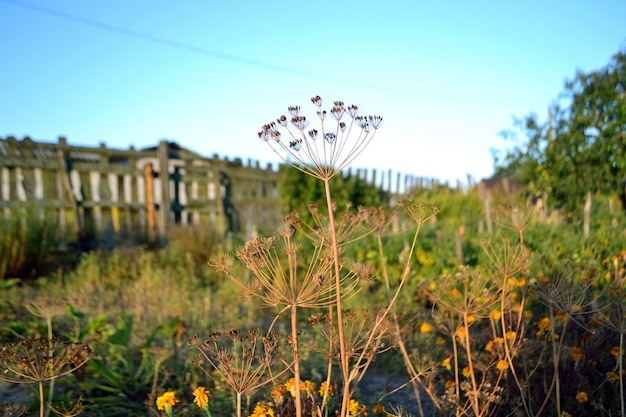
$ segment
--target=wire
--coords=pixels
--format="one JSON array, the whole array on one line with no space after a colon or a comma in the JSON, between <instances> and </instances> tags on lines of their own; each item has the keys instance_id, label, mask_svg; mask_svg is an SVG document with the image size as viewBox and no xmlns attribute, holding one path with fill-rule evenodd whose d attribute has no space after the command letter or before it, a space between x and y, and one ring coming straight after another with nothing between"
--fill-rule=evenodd
<instances>
[{"instance_id":1,"label":"wire","mask_svg":"<svg viewBox=\"0 0 626 417\"><path fill-rule=\"evenodd\" d=\"M525 102L487 99L471 97L450 96L420 92L404 89L394 88L376 84L358 82L337 77L333 77L269 63L193 45L109 24L99 21L71 14L54 9L18 0L0 0L5 3L42 13L51 16L82 24L113 33L142 40L149 42L214 58L243 64L276 72L312 79L395 94L412 96L416 98L450 102L491 105L543 105L543 102Z\"/></svg>"}]
</instances>

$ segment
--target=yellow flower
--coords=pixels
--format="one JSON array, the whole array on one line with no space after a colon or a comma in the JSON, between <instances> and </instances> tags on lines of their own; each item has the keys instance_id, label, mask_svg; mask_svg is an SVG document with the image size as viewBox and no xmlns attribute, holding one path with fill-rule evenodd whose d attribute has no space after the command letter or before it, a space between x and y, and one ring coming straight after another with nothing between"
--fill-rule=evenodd
<instances>
[{"instance_id":1,"label":"yellow flower","mask_svg":"<svg viewBox=\"0 0 626 417\"><path fill-rule=\"evenodd\" d=\"M420 332L425 333L429 332L433 330L433 326L429 323L427 322L423 322L420 327Z\"/></svg>"},{"instance_id":2,"label":"yellow flower","mask_svg":"<svg viewBox=\"0 0 626 417\"><path fill-rule=\"evenodd\" d=\"M461 296L461 294L459 290L455 288L450 292L450 296L453 298L460 298Z\"/></svg>"},{"instance_id":3,"label":"yellow flower","mask_svg":"<svg viewBox=\"0 0 626 417\"><path fill-rule=\"evenodd\" d=\"M623 353L621 348L619 346L616 346L612 347L610 352L611 354L612 355L616 357L620 356Z\"/></svg>"},{"instance_id":4,"label":"yellow flower","mask_svg":"<svg viewBox=\"0 0 626 417\"><path fill-rule=\"evenodd\" d=\"M470 324L474 322L475 320L476 322L476 317L473 315L468 315L467 318L467 323Z\"/></svg>"},{"instance_id":5,"label":"yellow flower","mask_svg":"<svg viewBox=\"0 0 626 417\"><path fill-rule=\"evenodd\" d=\"M507 333L506 331L505 338L508 340L514 340L516 337L516 332L512 331L508 331Z\"/></svg>"},{"instance_id":6,"label":"yellow flower","mask_svg":"<svg viewBox=\"0 0 626 417\"><path fill-rule=\"evenodd\" d=\"M361 414L367 415L367 409L365 405L360 403L355 400L350 400L348 409L350 414L350 416L357 416Z\"/></svg>"},{"instance_id":7,"label":"yellow flower","mask_svg":"<svg viewBox=\"0 0 626 417\"><path fill-rule=\"evenodd\" d=\"M619 380L619 376L617 373L613 372L607 372L606 375L606 377L609 382L613 382Z\"/></svg>"},{"instance_id":8,"label":"yellow flower","mask_svg":"<svg viewBox=\"0 0 626 417\"><path fill-rule=\"evenodd\" d=\"M455 381L451 380L447 380L445 383L445 388L448 389L452 389L456 387L456 385Z\"/></svg>"},{"instance_id":9,"label":"yellow flower","mask_svg":"<svg viewBox=\"0 0 626 417\"><path fill-rule=\"evenodd\" d=\"M465 337L467 334L467 327L463 326L460 326L456 331L456 335L459 337Z\"/></svg>"},{"instance_id":10,"label":"yellow flower","mask_svg":"<svg viewBox=\"0 0 626 417\"><path fill-rule=\"evenodd\" d=\"M443 346L446 343L444 338L440 337L436 340L436 344L439 346Z\"/></svg>"},{"instance_id":11,"label":"yellow flower","mask_svg":"<svg viewBox=\"0 0 626 417\"><path fill-rule=\"evenodd\" d=\"M306 391L311 393L311 394L315 392L315 385L312 381L308 380L307 380L302 383L301 384L301 389L306 390Z\"/></svg>"},{"instance_id":12,"label":"yellow flower","mask_svg":"<svg viewBox=\"0 0 626 417\"><path fill-rule=\"evenodd\" d=\"M541 331L547 332L551 330L552 326L552 324L549 317L543 317L537 324L537 325Z\"/></svg>"},{"instance_id":13,"label":"yellow flower","mask_svg":"<svg viewBox=\"0 0 626 417\"><path fill-rule=\"evenodd\" d=\"M574 346L576 347L572 347L570 353L569 357L575 361L578 361L582 359L583 357L583 351L580 347Z\"/></svg>"},{"instance_id":14,"label":"yellow flower","mask_svg":"<svg viewBox=\"0 0 626 417\"><path fill-rule=\"evenodd\" d=\"M576 401L580 402L578 403L583 403L588 402L588 396L586 392L582 391L583 392L578 392L575 397Z\"/></svg>"},{"instance_id":15,"label":"yellow flower","mask_svg":"<svg viewBox=\"0 0 626 417\"><path fill-rule=\"evenodd\" d=\"M464 367L462 371L462 375L466 378L470 378L471 374L471 371L469 367Z\"/></svg>"},{"instance_id":16,"label":"yellow flower","mask_svg":"<svg viewBox=\"0 0 626 417\"><path fill-rule=\"evenodd\" d=\"M328 385L327 381L323 381L320 385L319 391L318 391L321 396L323 396L326 390L327 385L328 387L328 396L334 396L334 389L332 385Z\"/></svg>"},{"instance_id":17,"label":"yellow flower","mask_svg":"<svg viewBox=\"0 0 626 417\"><path fill-rule=\"evenodd\" d=\"M493 352L494 348L494 342L495 341L491 340L489 341L488 341L485 347L485 350L489 352Z\"/></svg>"},{"instance_id":18,"label":"yellow flower","mask_svg":"<svg viewBox=\"0 0 626 417\"><path fill-rule=\"evenodd\" d=\"M201 386L194 390L193 392L194 398L194 402L198 407L199 408L204 409L208 408L210 396L210 391L205 388Z\"/></svg>"},{"instance_id":19,"label":"yellow flower","mask_svg":"<svg viewBox=\"0 0 626 417\"><path fill-rule=\"evenodd\" d=\"M254 410L254 412L249 416L252 417L274 417L274 409L266 405L257 405Z\"/></svg>"},{"instance_id":20,"label":"yellow flower","mask_svg":"<svg viewBox=\"0 0 626 417\"><path fill-rule=\"evenodd\" d=\"M441 366L447 368L445 369L451 370L451 357L448 357L441 362Z\"/></svg>"},{"instance_id":21,"label":"yellow flower","mask_svg":"<svg viewBox=\"0 0 626 417\"><path fill-rule=\"evenodd\" d=\"M569 413L565 411L563 411L561 415L561 417L571 417L573 416Z\"/></svg>"},{"instance_id":22,"label":"yellow flower","mask_svg":"<svg viewBox=\"0 0 626 417\"><path fill-rule=\"evenodd\" d=\"M499 360L496 365L496 368L501 371L508 369L509 365L509 363L505 360Z\"/></svg>"},{"instance_id":23,"label":"yellow flower","mask_svg":"<svg viewBox=\"0 0 626 417\"><path fill-rule=\"evenodd\" d=\"M292 397L295 397L296 395L296 389L295 378L290 378L284 385L287 390L288 391L289 391Z\"/></svg>"},{"instance_id":24,"label":"yellow flower","mask_svg":"<svg viewBox=\"0 0 626 417\"><path fill-rule=\"evenodd\" d=\"M169 391L158 397L156 401L156 405L158 410L165 410L168 415L171 414L171 410L174 405L180 401L176 397L175 391Z\"/></svg>"},{"instance_id":25,"label":"yellow flower","mask_svg":"<svg viewBox=\"0 0 626 417\"><path fill-rule=\"evenodd\" d=\"M492 310L489 316L491 319L496 321L500 320L501 316L501 313L499 309L495 309L493 310Z\"/></svg>"}]
</instances>

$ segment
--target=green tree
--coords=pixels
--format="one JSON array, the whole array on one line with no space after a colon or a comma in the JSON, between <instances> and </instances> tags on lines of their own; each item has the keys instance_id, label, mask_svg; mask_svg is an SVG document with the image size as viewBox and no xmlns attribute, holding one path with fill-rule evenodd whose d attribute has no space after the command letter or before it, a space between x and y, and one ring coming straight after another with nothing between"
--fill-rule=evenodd
<instances>
[{"instance_id":1,"label":"green tree","mask_svg":"<svg viewBox=\"0 0 626 417\"><path fill-rule=\"evenodd\" d=\"M526 140L508 151L503 157L495 155L496 177L510 176L526 182L532 192L547 192L559 207L570 213L578 210L583 206L586 193L590 191L607 195L617 193L626 214L626 51L620 51L604 68L587 74L579 72L573 81L567 81L559 102L564 105L555 106L552 121L542 124L534 114L516 122L517 128L525 134ZM503 137L518 139L516 132L504 132Z\"/></svg>"}]
</instances>

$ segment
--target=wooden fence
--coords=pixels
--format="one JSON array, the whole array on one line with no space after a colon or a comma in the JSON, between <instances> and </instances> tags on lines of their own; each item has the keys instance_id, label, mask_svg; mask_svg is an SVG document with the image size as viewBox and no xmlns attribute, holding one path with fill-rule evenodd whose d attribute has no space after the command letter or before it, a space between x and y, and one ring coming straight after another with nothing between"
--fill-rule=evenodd
<instances>
[{"instance_id":1,"label":"wooden fence","mask_svg":"<svg viewBox=\"0 0 626 417\"><path fill-rule=\"evenodd\" d=\"M154 148L137 150L132 147L126 150L112 149L102 144L98 147L70 146L65 138L60 137L57 143L36 142L26 137L22 141L9 137L0 141L0 210L10 214L11 209L25 205L36 208L41 216L53 216L58 222L59 242L70 246L80 245L83 250L98 247L111 247L124 243L164 244L168 227L173 224L207 224L218 233L239 232L249 236L259 228L270 232L282 221L278 186L279 172L270 165L262 168L258 161L249 161L221 159L217 155L207 158L185 149L174 143L162 141ZM347 175L358 175L394 195L406 193L415 188L433 187L441 184L434 180L385 172L377 179L376 171L357 170Z\"/></svg>"}]
</instances>

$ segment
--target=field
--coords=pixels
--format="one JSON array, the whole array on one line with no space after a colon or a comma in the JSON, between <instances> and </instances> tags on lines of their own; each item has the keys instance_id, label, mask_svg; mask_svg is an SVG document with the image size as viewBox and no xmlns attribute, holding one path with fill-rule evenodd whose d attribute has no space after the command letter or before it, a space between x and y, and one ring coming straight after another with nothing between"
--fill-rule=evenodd
<instances>
[{"instance_id":1,"label":"field","mask_svg":"<svg viewBox=\"0 0 626 417\"><path fill-rule=\"evenodd\" d=\"M612 213L608 201L596 200L592 212L590 237L583 239L581 222L562 221L556 212L546 218L515 196L494 204L494 225L489 236L484 206L474 188L463 193L430 189L389 209L337 209L336 226L341 242L343 332L349 376L349 414L436 415L623 415L623 336L626 329L624 225L622 213ZM209 230L172 228L167 248L150 251L138 248L88 253L48 275L22 281L7 279L1 281L0 328L3 346L0 378L21 383L2 382L3 415L35 415L39 410L40 392L60 415L108 416L159 415L155 400L169 390L176 393L173 415L204 415L194 402L193 390L201 386L210 390L210 411L215 415L252 414L259 403L272 407L277 415L296 415L293 377L298 366L301 416L340 410L344 385L335 324L330 313L337 296L324 289L334 266L321 227L328 227L330 217L314 205L306 216L287 215L286 225L273 236L245 243L238 236L216 237ZM37 367L37 360L18 362L50 350L49 335L65 340L53 352L61 359L72 346L90 346L84 364L69 359ZM329 375L334 396L319 388ZM73 365L81 365L75 372L65 373Z\"/></svg>"}]
</instances>

